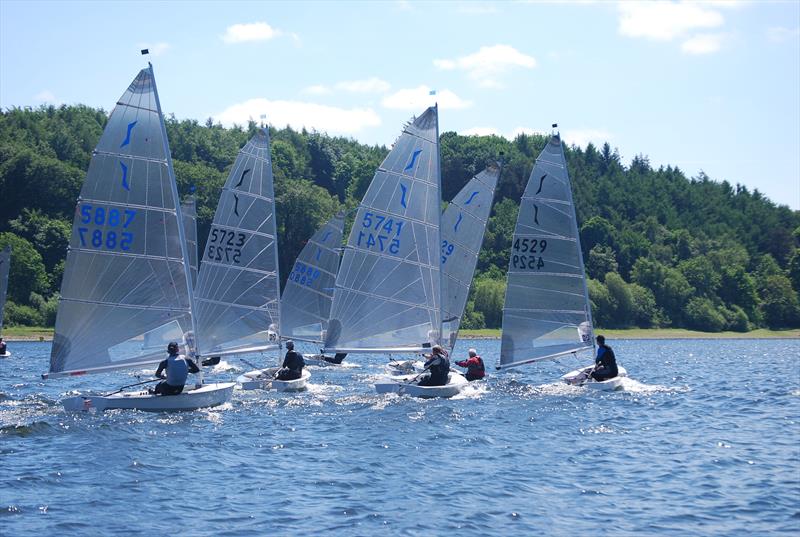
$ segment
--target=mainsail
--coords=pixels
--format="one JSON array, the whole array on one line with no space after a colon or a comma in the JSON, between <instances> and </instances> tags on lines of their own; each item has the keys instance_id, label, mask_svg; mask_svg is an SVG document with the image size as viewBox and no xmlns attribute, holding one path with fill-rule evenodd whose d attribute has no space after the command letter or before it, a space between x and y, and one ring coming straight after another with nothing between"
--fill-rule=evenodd
<instances>
[{"instance_id":1,"label":"mainsail","mask_svg":"<svg viewBox=\"0 0 800 537\"><path fill-rule=\"evenodd\" d=\"M440 232L440 180L438 130L438 108L430 107L420 116L407 125L389 154L378 169L358 209L337 277L324 352L415 352L439 342L441 335Z\"/></svg>"},{"instance_id":2,"label":"mainsail","mask_svg":"<svg viewBox=\"0 0 800 537\"><path fill-rule=\"evenodd\" d=\"M279 286L273 177L267 129L261 129L240 151L223 188L203 256L195 292L199 353L204 356L252 352L278 348L279 304Z\"/></svg>"},{"instance_id":3,"label":"mainsail","mask_svg":"<svg viewBox=\"0 0 800 537\"><path fill-rule=\"evenodd\" d=\"M522 199L512 243L503 316L503 330L498 368L511 367L593 348L591 312L572 194L561 139L554 134L536 161Z\"/></svg>"},{"instance_id":4,"label":"mainsail","mask_svg":"<svg viewBox=\"0 0 800 537\"><path fill-rule=\"evenodd\" d=\"M196 197L193 195L185 198L181 205L181 210L183 218L186 241L189 258L192 286L196 285L198 270L198 255L197 232L197 226Z\"/></svg>"},{"instance_id":5,"label":"mainsail","mask_svg":"<svg viewBox=\"0 0 800 537\"><path fill-rule=\"evenodd\" d=\"M162 359L168 340L183 341L193 327L187 256L182 219L170 154L153 72L151 65L140 72L117 103L93 154L77 205L63 279L52 350L49 376L71 375L148 365ZM155 349L142 346L146 335L149 342L159 340L164 344Z\"/></svg>"},{"instance_id":6,"label":"mainsail","mask_svg":"<svg viewBox=\"0 0 800 537\"><path fill-rule=\"evenodd\" d=\"M495 164L488 167L469 181L449 204L442 217L441 232L442 292L443 314L443 341L451 350L455 345L462 316L465 308L479 253L483 240L486 226L490 213L495 190L500 173L500 164Z\"/></svg>"},{"instance_id":7,"label":"mainsail","mask_svg":"<svg viewBox=\"0 0 800 537\"><path fill-rule=\"evenodd\" d=\"M323 343L327 328L336 277L339 267L341 247L344 224L344 213L340 212L315 233L301 251L288 277L281 300L281 336L287 338Z\"/></svg>"},{"instance_id":8,"label":"mainsail","mask_svg":"<svg viewBox=\"0 0 800 537\"><path fill-rule=\"evenodd\" d=\"M2 330L4 314L4 308L6 301L9 276L11 249L10 245L4 248L2 252L0 252L0 334Z\"/></svg>"}]
</instances>

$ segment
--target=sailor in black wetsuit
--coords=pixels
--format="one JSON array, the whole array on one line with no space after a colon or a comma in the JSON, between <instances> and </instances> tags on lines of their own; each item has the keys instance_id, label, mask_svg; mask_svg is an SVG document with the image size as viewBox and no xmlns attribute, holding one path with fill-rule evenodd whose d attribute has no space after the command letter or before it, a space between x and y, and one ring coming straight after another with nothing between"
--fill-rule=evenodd
<instances>
[{"instance_id":1,"label":"sailor in black wetsuit","mask_svg":"<svg viewBox=\"0 0 800 537\"><path fill-rule=\"evenodd\" d=\"M294 345L293 341L287 341L286 343L287 351L281 367L276 374L275 378L278 380L293 380L301 378L302 374L302 370L305 365L302 355L294 350Z\"/></svg>"},{"instance_id":2,"label":"sailor in black wetsuit","mask_svg":"<svg viewBox=\"0 0 800 537\"><path fill-rule=\"evenodd\" d=\"M425 369L429 371L429 374L421 378L418 383L419 386L443 386L447 384L449 377L450 363L444 350L441 346L435 345L432 349L432 353L428 358L424 365Z\"/></svg>"},{"instance_id":3,"label":"sailor in black wetsuit","mask_svg":"<svg viewBox=\"0 0 800 537\"><path fill-rule=\"evenodd\" d=\"M594 370L591 374L592 378L597 381L607 380L618 376L618 369L613 349L609 346L605 344L605 337L599 334L596 339L598 345L596 363Z\"/></svg>"},{"instance_id":4,"label":"sailor in black wetsuit","mask_svg":"<svg viewBox=\"0 0 800 537\"><path fill-rule=\"evenodd\" d=\"M5 355L7 351L7 346L2 337L0 337L0 355Z\"/></svg>"}]
</instances>

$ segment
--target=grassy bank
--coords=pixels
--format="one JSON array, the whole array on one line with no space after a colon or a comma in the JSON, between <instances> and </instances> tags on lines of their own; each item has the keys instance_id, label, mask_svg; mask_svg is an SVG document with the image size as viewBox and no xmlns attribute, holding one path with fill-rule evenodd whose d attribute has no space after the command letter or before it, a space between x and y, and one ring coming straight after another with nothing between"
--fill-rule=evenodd
<instances>
[{"instance_id":1,"label":"grassy bank","mask_svg":"<svg viewBox=\"0 0 800 537\"><path fill-rule=\"evenodd\" d=\"M595 329L595 334L602 334L611 339L749 339L772 338L800 338L800 329L780 330L759 329L744 333L740 332L719 332L715 333L695 331L684 329L636 329L619 330L609 329ZM501 334L501 329L483 329L481 330L460 330L459 336L465 338L499 338Z\"/></svg>"},{"instance_id":2,"label":"grassy bank","mask_svg":"<svg viewBox=\"0 0 800 537\"><path fill-rule=\"evenodd\" d=\"M737 332L721 332L715 333L695 331L683 329L627 329L623 330L603 329L596 329L595 333L604 335L610 339L734 339L785 338L800 339L800 329L776 330L760 329L745 333ZM3 337L9 341L27 341L52 340L53 334L53 328L35 327L3 327ZM487 339L499 339L501 335L501 329L482 329L478 330L462 330L458 333L460 338Z\"/></svg>"}]
</instances>

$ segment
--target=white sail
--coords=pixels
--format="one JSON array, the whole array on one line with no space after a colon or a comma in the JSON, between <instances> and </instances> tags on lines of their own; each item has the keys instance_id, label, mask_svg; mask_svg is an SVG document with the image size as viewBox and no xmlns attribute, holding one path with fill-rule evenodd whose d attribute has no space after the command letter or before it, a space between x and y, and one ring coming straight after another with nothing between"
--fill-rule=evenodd
<instances>
[{"instance_id":1,"label":"white sail","mask_svg":"<svg viewBox=\"0 0 800 537\"><path fill-rule=\"evenodd\" d=\"M7 245L0 254L0 333L2 332L4 315L4 308L6 301L10 267L11 247Z\"/></svg>"},{"instance_id":2,"label":"white sail","mask_svg":"<svg viewBox=\"0 0 800 537\"><path fill-rule=\"evenodd\" d=\"M335 282L339 266L344 224L344 213L340 212L315 233L301 251L288 277L281 300L281 334L282 338L302 340L318 343L323 343L329 318Z\"/></svg>"},{"instance_id":3,"label":"white sail","mask_svg":"<svg viewBox=\"0 0 800 537\"><path fill-rule=\"evenodd\" d=\"M512 243L503 316L503 330L498 368L510 367L542 360L569 353L593 349L591 312L571 188L561 141L558 135L554 135L536 161L522 199Z\"/></svg>"},{"instance_id":4,"label":"white sail","mask_svg":"<svg viewBox=\"0 0 800 537\"><path fill-rule=\"evenodd\" d=\"M198 256L196 199L194 195L187 197L181 204L187 248L189 256L189 263L191 275L192 286L196 285L198 270Z\"/></svg>"},{"instance_id":5,"label":"white sail","mask_svg":"<svg viewBox=\"0 0 800 537\"><path fill-rule=\"evenodd\" d=\"M456 341L461 320L465 308L479 253L483 240L500 172L500 165L492 165L471 179L453 199L442 216L441 233L442 240L441 253L442 270L443 342L452 350Z\"/></svg>"},{"instance_id":6,"label":"white sail","mask_svg":"<svg viewBox=\"0 0 800 537\"><path fill-rule=\"evenodd\" d=\"M69 375L148 365L162 359L168 340L182 341L192 329L191 299L186 249L173 169L152 67L141 71L117 103L94 152L76 209L63 279L52 350L49 376ZM158 350L143 347L145 333L150 341L161 340Z\"/></svg>"},{"instance_id":7,"label":"white sail","mask_svg":"<svg viewBox=\"0 0 800 537\"><path fill-rule=\"evenodd\" d=\"M440 239L440 181L437 107L431 107L407 126L376 173L357 212L336 281L330 321L325 342L325 352L411 352L420 350L440 341L441 328Z\"/></svg>"},{"instance_id":8,"label":"white sail","mask_svg":"<svg viewBox=\"0 0 800 537\"><path fill-rule=\"evenodd\" d=\"M198 347L201 355L220 355L268 350L278 347L279 305L279 286L273 177L269 145L269 134L262 128L240 151L223 188L204 252L195 293L197 307Z\"/></svg>"}]
</instances>

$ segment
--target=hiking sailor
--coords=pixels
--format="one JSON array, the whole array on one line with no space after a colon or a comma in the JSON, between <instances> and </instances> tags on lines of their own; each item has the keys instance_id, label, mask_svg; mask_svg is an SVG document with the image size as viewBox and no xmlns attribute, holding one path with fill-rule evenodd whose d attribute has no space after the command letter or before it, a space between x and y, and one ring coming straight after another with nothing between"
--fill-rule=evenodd
<instances>
[{"instance_id":1,"label":"hiking sailor","mask_svg":"<svg viewBox=\"0 0 800 537\"><path fill-rule=\"evenodd\" d=\"M302 370L305 365L302 355L294 350L294 345L293 341L287 341L286 344L287 352L283 361L282 366L277 372L275 378L282 381L299 379L302 375Z\"/></svg>"},{"instance_id":2,"label":"hiking sailor","mask_svg":"<svg viewBox=\"0 0 800 537\"><path fill-rule=\"evenodd\" d=\"M164 379L156 385L152 393L159 395L176 395L182 393L185 384L189 373L197 373L201 370L191 359L179 354L179 347L177 342L170 342L167 347L168 357L160 363L155 373L156 377ZM166 369L166 375L163 374Z\"/></svg>"},{"instance_id":3,"label":"hiking sailor","mask_svg":"<svg viewBox=\"0 0 800 537\"><path fill-rule=\"evenodd\" d=\"M426 355L428 358L424 365L424 367L429 373L421 378L418 383L419 386L442 386L446 385L449 379L450 363L446 353L442 347L434 344L431 355Z\"/></svg>"},{"instance_id":4,"label":"hiking sailor","mask_svg":"<svg viewBox=\"0 0 800 537\"><path fill-rule=\"evenodd\" d=\"M485 366L482 359L474 348L469 348L468 353L469 359L455 362L460 367L468 368L465 376L468 381L479 380L485 378Z\"/></svg>"},{"instance_id":5,"label":"hiking sailor","mask_svg":"<svg viewBox=\"0 0 800 537\"><path fill-rule=\"evenodd\" d=\"M618 369L613 349L609 346L605 344L605 337L599 334L596 338L598 346L595 367L590 376L597 381L604 381L618 376Z\"/></svg>"}]
</instances>

